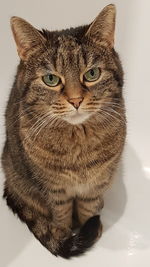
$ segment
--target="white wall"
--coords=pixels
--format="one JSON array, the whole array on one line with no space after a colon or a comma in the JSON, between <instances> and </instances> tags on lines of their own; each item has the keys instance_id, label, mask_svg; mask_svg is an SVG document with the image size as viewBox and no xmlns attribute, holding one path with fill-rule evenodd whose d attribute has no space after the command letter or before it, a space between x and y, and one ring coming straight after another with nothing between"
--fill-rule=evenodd
<instances>
[{"instance_id":1,"label":"white wall","mask_svg":"<svg viewBox=\"0 0 150 267\"><path fill-rule=\"evenodd\" d=\"M133 195L137 192L137 199L146 209L146 204L149 199L148 189L149 185L147 178L150 179L150 75L149 68L150 60L150 0L113 0L117 7L116 48L120 55L124 66L125 74L125 81L124 92L126 100L128 120L128 133L125 166L125 173L132 177L133 181L129 181L125 182L127 196L129 201L131 200L130 206L126 211L122 211L125 214L132 211ZM83 24L90 23L104 6L111 2L107 0L47 0L23 0L15 0L11 1L7 0L1 0L0 7L0 80L1 84L0 91L0 132L1 148L2 148L4 137L4 120L3 116L7 98L12 84L18 59L15 44L10 30L9 21L10 17L14 15L19 16L27 20L36 27L52 29L58 29ZM59 266L60 264L69 265L66 261L53 259L43 247L37 242L33 238L26 228L7 210L5 203L0 201L0 267L37 266ZM136 260L133 256L129 259L128 247L132 247L129 237L128 244L124 248L126 252L120 252L119 243L117 253L108 248L107 240L102 241L100 248L96 250L98 254L90 254L84 259L77 261L75 260L70 263L74 266L90 266L93 264L96 266L110 267L117 266L117 262L121 266L142 266L146 267L150 266L150 262L147 258L149 251L150 244L147 243L147 252L143 249L141 253L137 250ZM135 230L142 235L144 239L149 235L149 228L150 218L144 212L140 210L142 217L145 222L142 226L135 223ZM1 181L1 185L3 181L3 175L1 171ZM120 205L117 212L121 214L121 208ZM124 223L128 220L122 216ZM117 234L114 229L112 236ZM121 242L125 242L125 236ZM108 207L111 201L108 200ZM137 209L137 219L139 217ZM2 194L2 185L0 193ZM135 179L139 178L139 182ZM106 244L103 249L103 244ZM133 188L130 192L131 187Z\"/></svg>"}]
</instances>

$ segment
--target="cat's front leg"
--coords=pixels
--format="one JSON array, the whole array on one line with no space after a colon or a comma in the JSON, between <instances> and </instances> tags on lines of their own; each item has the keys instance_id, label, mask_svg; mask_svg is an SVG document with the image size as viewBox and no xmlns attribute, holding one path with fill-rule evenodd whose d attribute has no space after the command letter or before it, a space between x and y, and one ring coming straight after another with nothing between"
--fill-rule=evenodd
<instances>
[{"instance_id":1,"label":"cat's front leg","mask_svg":"<svg viewBox=\"0 0 150 267\"><path fill-rule=\"evenodd\" d=\"M76 207L77 211L78 219L81 225L82 225L91 217L99 214L101 209L103 208L104 204L102 196L95 192L88 192L88 193L77 197L76 202Z\"/></svg>"},{"instance_id":2,"label":"cat's front leg","mask_svg":"<svg viewBox=\"0 0 150 267\"><path fill-rule=\"evenodd\" d=\"M56 200L56 202L53 198L51 206L52 210L53 220L54 224L59 226L64 227L67 229L70 229L72 226L72 202L73 200L69 198L70 199L66 198L65 200Z\"/></svg>"}]
</instances>

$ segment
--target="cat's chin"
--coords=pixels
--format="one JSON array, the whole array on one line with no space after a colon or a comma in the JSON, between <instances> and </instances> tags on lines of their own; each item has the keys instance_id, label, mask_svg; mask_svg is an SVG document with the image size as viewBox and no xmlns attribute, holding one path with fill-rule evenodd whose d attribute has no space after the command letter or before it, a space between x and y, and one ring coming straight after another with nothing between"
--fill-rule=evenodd
<instances>
[{"instance_id":1,"label":"cat's chin","mask_svg":"<svg viewBox=\"0 0 150 267\"><path fill-rule=\"evenodd\" d=\"M81 114L77 113L77 114L71 116L67 116L63 118L64 120L73 125L81 124L91 116L88 114Z\"/></svg>"}]
</instances>

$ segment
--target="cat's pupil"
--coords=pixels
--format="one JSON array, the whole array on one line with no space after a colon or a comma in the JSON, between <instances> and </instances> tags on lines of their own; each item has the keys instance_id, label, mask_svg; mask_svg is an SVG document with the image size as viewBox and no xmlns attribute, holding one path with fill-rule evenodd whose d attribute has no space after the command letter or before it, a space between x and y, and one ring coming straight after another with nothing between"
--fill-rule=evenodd
<instances>
[{"instance_id":1,"label":"cat's pupil","mask_svg":"<svg viewBox=\"0 0 150 267\"><path fill-rule=\"evenodd\" d=\"M49 80L52 81L53 81L53 75L49 75Z\"/></svg>"},{"instance_id":2,"label":"cat's pupil","mask_svg":"<svg viewBox=\"0 0 150 267\"><path fill-rule=\"evenodd\" d=\"M91 76L94 76L94 70L93 69L91 70L90 71Z\"/></svg>"}]
</instances>

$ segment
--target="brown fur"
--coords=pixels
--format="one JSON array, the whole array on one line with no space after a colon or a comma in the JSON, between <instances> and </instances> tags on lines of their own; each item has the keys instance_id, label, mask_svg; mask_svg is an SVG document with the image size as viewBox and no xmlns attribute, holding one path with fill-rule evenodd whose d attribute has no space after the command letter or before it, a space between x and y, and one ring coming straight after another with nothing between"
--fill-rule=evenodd
<instances>
[{"instance_id":1,"label":"brown fur","mask_svg":"<svg viewBox=\"0 0 150 267\"><path fill-rule=\"evenodd\" d=\"M17 75L11 92L6 111L6 128L7 138L2 158L3 167L6 175L5 196L8 204L15 213L27 224L29 228L45 247L49 249L54 255L59 254L64 257L75 255L67 250L60 253L62 241L71 240L73 223L72 216L82 225L90 218L98 214L103 206L103 194L112 181L114 171L122 153L126 132L125 111L122 93L123 75L121 64L118 56L113 47L115 22L115 9L112 4L105 8L91 25L58 32L38 31L25 21L13 16L11 25L21 61L18 67ZM100 79L95 82L84 82L82 74L94 66L99 67L101 71ZM42 80L42 76L52 72L60 77L63 82L55 88L49 88ZM75 110L70 101L78 101L79 98L83 100L80 106L81 116L88 116L80 122L74 120ZM101 229L101 224L96 235L100 235ZM84 251L80 248L76 255ZM70 116L67 122L64 116Z\"/></svg>"}]
</instances>

